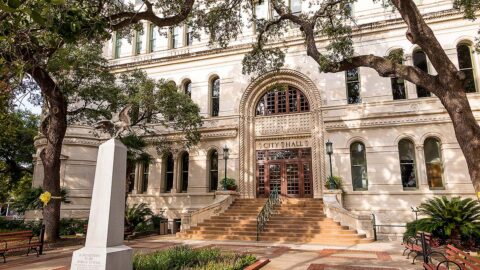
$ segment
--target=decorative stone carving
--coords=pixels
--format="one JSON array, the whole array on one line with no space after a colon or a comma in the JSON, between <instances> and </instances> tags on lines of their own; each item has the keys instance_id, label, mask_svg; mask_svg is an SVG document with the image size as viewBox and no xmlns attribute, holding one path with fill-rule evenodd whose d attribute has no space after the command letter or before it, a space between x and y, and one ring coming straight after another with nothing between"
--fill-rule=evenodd
<instances>
[{"instance_id":1,"label":"decorative stone carving","mask_svg":"<svg viewBox=\"0 0 480 270\"><path fill-rule=\"evenodd\" d=\"M310 117L309 118L310 113L298 113L294 114L290 114L274 116L264 117L260 117L255 119L255 136L264 136L280 134L291 134L306 133L310 133L312 125Z\"/></svg>"}]
</instances>

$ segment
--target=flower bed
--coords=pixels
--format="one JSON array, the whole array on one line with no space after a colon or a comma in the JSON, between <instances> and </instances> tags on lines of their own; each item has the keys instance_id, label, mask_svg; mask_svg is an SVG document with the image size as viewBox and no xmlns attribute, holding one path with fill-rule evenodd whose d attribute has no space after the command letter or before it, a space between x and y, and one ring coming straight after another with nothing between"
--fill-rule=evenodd
<instances>
[{"instance_id":1,"label":"flower bed","mask_svg":"<svg viewBox=\"0 0 480 270\"><path fill-rule=\"evenodd\" d=\"M148 270L152 269L161 270L189 269L230 270L240 270L254 263L257 259L252 255L238 254L221 252L219 249L195 249L185 246L178 246L173 248L148 254L135 254L133 261L134 269L137 270Z\"/></svg>"}]
</instances>

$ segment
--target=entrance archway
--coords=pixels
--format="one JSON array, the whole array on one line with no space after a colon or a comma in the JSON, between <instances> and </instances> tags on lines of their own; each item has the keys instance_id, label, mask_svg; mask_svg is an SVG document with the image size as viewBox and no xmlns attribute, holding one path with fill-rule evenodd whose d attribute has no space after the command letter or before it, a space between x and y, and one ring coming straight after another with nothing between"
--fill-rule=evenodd
<instances>
[{"instance_id":1,"label":"entrance archway","mask_svg":"<svg viewBox=\"0 0 480 270\"><path fill-rule=\"evenodd\" d=\"M277 152L308 151L310 155L311 165L307 166L310 160L301 159L288 161L270 161L266 160L266 164L272 164L272 171L280 172L280 181L285 180L285 185L280 187L285 195L290 195L294 197L322 197L322 184L325 177L324 168L324 160L323 133L321 109L321 99L320 94L314 83L305 75L297 71L284 69L279 71L265 74L250 84L245 91L240 104L240 128L239 132L240 138L240 147L239 151L240 169L239 189L243 198L254 198L265 194L260 192L262 179L259 171L262 161L259 162L257 154L263 152ZM274 87L281 85L295 88L302 92L309 102L309 112L299 112L287 114L271 114L258 116L257 105L261 97ZM300 174L303 169L308 170L310 174L306 179L311 184L305 195L305 188L297 192L295 188L297 184L305 187L305 176L300 180ZM263 186L265 191L270 190L270 182L267 187ZM298 168L298 180L295 172ZM288 179L290 179L290 191L289 189ZM269 177L268 181L273 180Z\"/></svg>"}]
</instances>

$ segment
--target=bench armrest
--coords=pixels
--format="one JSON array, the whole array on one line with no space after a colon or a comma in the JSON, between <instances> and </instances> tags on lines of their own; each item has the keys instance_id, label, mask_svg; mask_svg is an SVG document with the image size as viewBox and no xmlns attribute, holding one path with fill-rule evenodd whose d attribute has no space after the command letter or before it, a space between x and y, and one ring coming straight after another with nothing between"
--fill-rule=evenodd
<instances>
[{"instance_id":1,"label":"bench armrest","mask_svg":"<svg viewBox=\"0 0 480 270\"><path fill-rule=\"evenodd\" d=\"M460 265L455 262L448 260L446 260L441 262L437 265L436 270L446 270L444 269L453 270L460 270L465 269L460 266Z\"/></svg>"},{"instance_id":2,"label":"bench armrest","mask_svg":"<svg viewBox=\"0 0 480 270\"><path fill-rule=\"evenodd\" d=\"M4 250L7 250L8 246L7 242L8 243L6 240L0 240L2 243L3 241L4 246Z\"/></svg>"}]
</instances>

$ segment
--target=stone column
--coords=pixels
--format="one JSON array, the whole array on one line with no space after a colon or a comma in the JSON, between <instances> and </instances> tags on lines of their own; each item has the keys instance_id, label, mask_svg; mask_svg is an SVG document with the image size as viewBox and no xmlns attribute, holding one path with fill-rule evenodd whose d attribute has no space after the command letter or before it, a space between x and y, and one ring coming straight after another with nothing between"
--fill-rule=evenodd
<instances>
[{"instance_id":1,"label":"stone column","mask_svg":"<svg viewBox=\"0 0 480 270\"><path fill-rule=\"evenodd\" d=\"M133 268L132 261L132 250L130 247L123 245L124 230L125 196L125 187L124 182L126 171L126 164L127 148L119 141L115 139L111 139L100 146L97 159L97 163L89 217L88 227L85 247L74 252L70 270L90 269L88 270L129 270Z\"/></svg>"}]
</instances>

